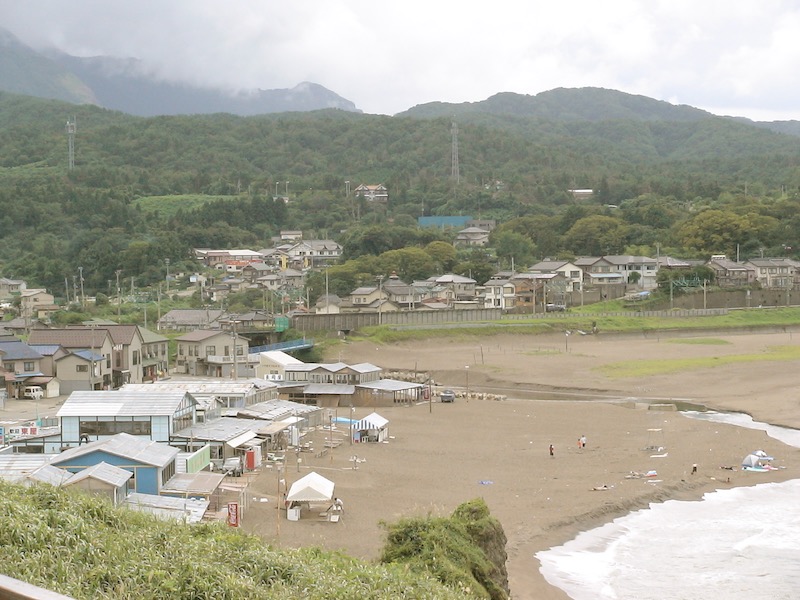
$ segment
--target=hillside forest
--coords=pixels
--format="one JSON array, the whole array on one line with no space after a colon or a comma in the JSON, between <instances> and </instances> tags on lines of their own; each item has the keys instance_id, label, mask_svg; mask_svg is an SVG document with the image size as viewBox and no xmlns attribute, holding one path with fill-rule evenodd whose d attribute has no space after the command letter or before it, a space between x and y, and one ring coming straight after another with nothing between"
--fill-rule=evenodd
<instances>
[{"instance_id":1,"label":"hillside forest","mask_svg":"<svg viewBox=\"0 0 800 600\"><path fill-rule=\"evenodd\" d=\"M797 256L800 244L800 138L745 122L644 99L632 107L629 95L605 90L561 90L562 113L531 114L521 102L499 99L465 110L434 106L392 117L332 111L240 117L225 114L142 118L96 108L0 92L0 273L62 297L80 268L87 294L110 292L118 273L141 289L164 281L167 258L174 273L198 271L192 248L268 248L281 229L302 230L307 238L331 238L344 245L343 263L329 270L331 291L346 295L357 284L394 271L409 280L447 271L483 278L513 262L519 270L541 258L607 254L670 255L685 258L779 256ZM455 230L417 228L417 216L465 215L498 221L487 249L456 251L451 245ZM383 184L390 190L388 203L369 203L351 192L361 184ZM69 169L66 120L75 120L74 168ZM577 199L568 190L593 188L592 198ZM457 122L458 162L454 159L454 117ZM321 293L319 277L314 282L314 295Z\"/></svg>"}]
</instances>

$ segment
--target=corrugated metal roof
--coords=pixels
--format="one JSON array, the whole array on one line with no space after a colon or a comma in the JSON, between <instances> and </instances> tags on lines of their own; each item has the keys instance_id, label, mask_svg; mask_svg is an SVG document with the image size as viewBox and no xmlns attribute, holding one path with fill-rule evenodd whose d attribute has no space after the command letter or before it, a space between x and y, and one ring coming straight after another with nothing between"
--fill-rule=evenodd
<instances>
[{"instance_id":1,"label":"corrugated metal roof","mask_svg":"<svg viewBox=\"0 0 800 600\"><path fill-rule=\"evenodd\" d=\"M65 487L73 485L85 479L90 478L97 479L115 487L121 487L133 476L132 472L115 466L105 462L101 462L84 469L73 475L64 485Z\"/></svg>"},{"instance_id":2,"label":"corrugated metal roof","mask_svg":"<svg viewBox=\"0 0 800 600\"><path fill-rule=\"evenodd\" d=\"M50 454L0 454L0 478L13 482L20 482L43 466L48 464L56 455Z\"/></svg>"},{"instance_id":3,"label":"corrugated metal roof","mask_svg":"<svg viewBox=\"0 0 800 600\"><path fill-rule=\"evenodd\" d=\"M309 384L303 388L303 393L310 395L352 395L355 391L355 385L337 384Z\"/></svg>"},{"instance_id":4,"label":"corrugated metal roof","mask_svg":"<svg viewBox=\"0 0 800 600\"><path fill-rule=\"evenodd\" d=\"M153 466L162 467L173 461L179 452L177 448L161 443L124 433L120 433L108 439L96 441L66 450L54 458L51 462L55 465L64 464L76 458L99 451Z\"/></svg>"},{"instance_id":5,"label":"corrugated metal roof","mask_svg":"<svg viewBox=\"0 0 800 600\"><path fill-rule=\"evenodd\" d=\"M140 390L127 391L125 388L112 391L77 391L72 393L57 412L57 417L84 416L172 416L180 406L188 392L181 390L160 389L152 384L147 384Z\"/></svg>"},{"instance_id":6,"label":"corrugated metal roof","mask_svg":"<svg viewBox=\"0 0 800 600\"><path fill-rule=\"evenodd\" d=\"M62 485L74 475L70 472L52 465L46 464L39 468L27 477L29 481L45 483L58 487Z\"/></svg>"},{"instance_id":7,"label":"corrugated metal roof","mask_svg":"<svg viewBox=\"0 0 800 600\"><path fill-rule=\"evenodd\" d=\"M200 472L188 474L175 474L161 489L162 494L177 494L188 495L193 494L204 495L208 495L214 492L226 477L223 473L213 473L206 471L200 471Z\"/></svg>"},{"instance_id":8,"label":"corrugated metal roof","mask_svg":"<svg viewBox=\"0 0 800 600\"><path fill-rule=\"evenodd\" d=\"M275 421L291 415L303 415L321 410L317 407L285 400L276 399L258 403L235 411L237 415L243 415L264 420Z\"/></svg>"},{"instance_id":9,"label":"corrugated metal roof","mask_svg":"<svg viewBox=\"0 0 800 600\"><path fill-rule=\"evenodd\" d=\"M246 419L242 419L231 417L223 417L204 423L196 424L175 433L176 437L201 441L209 441L226 442L247 431L257 431L263 424L261 420Z\"/></svg>"},{"instance_id":10,"label":"corrugated metal roof","mask_svg":"<svg viewBox=\"0 0 800 600\"><path fill-rule=\"evenodd\" d=\"M356 387L386 391L397 391L413 389L424 387L424 384L415 383L390 379L382 379L377 381L360 384Z\"/></svg>"},{"instance_id":11,"label":"corrugated metal roof","mask_svg":"<svg viewBox=\"0 0 800 600\"><path fill-rule=\"evenodd\" d=\"M130 493L122 505L131 509L149 513L159 518L182 521L189 523L197 523L201 521L211 502L193 498L179 498L136 493Z\"/></svg>"}]
</instances>

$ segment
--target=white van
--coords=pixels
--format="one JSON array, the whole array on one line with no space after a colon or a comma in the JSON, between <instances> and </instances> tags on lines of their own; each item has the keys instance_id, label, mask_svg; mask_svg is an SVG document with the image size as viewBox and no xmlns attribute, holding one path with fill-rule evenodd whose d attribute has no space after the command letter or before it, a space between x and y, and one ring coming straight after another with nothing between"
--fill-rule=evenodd
<instances>
[{"instance_id":1,"label":"white van","mask_svg":"<svg viewBox=\"0 0 800 600\"><path fill-rule=\"evenodd\" d=\"M42 388L38 386L27 386L23 388L22 394L22 398L27 399L40 399L44 396L44 392Z\"/></svg>"}]
</instances>

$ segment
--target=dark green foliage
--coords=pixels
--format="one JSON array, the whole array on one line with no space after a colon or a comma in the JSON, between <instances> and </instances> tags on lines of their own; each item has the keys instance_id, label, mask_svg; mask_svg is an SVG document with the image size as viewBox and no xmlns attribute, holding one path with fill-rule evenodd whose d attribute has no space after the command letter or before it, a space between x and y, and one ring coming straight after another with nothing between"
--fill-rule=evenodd
<instances>
[{"instance_id":1,"label":"dark green foliage","mask_svg":"<svg viewBox=\"0 0 800 600\"><path fill-rule=\"evenodd\" d=\"M446 587L425 573L413 573L394 565L372 565L338 554L311 548L296 550L275 550L252 536L243 535L220 523L190 526L173 522L164 522L144 514L113 506L106 500L41 484L27 489L0 481L0 563L4 574L81 600L112 599L116 600L163 599L267 600L350 599L382 600L386 598L444 600L465 598L464 593Z\"/></svg>"},{"instance_id":2,"label":"dark green foliage","mask_svg":"<svg viewBox=\"0 0 800 600\"><path fill-rule=\"evenodd\" d=\"M506 567L506 537L500 523L490 516L488 508L482 499L476 499L459 506L450 518L411 518L386 526L389 534L380 561L385 564L405 564L412 572L429 573L450 587L463 590L477 597L495 600L506 600L509 596Z\"/></svg>"},{"instance_id":3,"label":"dark green foliage","mask_svg":"<svg viewBox=\"0 0 800 600\"><path fill-rule=\"evenodd\" d=\"M345 259L374 257L411 246L422 248L435 241L452 242L455 232L415 227L419 215L466 215L492 219L532 242L535 257L622 252L629 245L730 253L736 243L746 253L785 254L785 248L800 248L800 140L743 121L719 118L697 110L612 91L588 88L583 90L554 90L533 98L503 93L482 103L420 107L399 118L332 111L245 117L218 115L137 118L87 105L75 105L0 93L0 259L3 276L25 278L31 287L46 287L59 297L82 266L87 296L106 290L117 270L141 287L163 281L163 260L169 257L175 272L196 270L192 248L265 248L281 229L302 229L307 236L337 239L344 247ZM405 270L405 277L423 276L430 266L403 254L384 265L369 264L329 284L342 296L346 287L386 268ZM456 259L433 255L434 269L452 270L481 279L497 263L472 257ZM388 205L346 195L345 183L387 184L391 195ZM451 180L450 129L453 113L459 120L461 184ZM687 222L709 208L727 213L713 248L702 239L717 223ZM76 168L68 172L64 123L77 117ZM502 260L528 252L527 244L498 232ZM578 201L567 190L595 186L596 197ZM288 194L289 204L272 198Z\"/></svg>"}]
</instances>

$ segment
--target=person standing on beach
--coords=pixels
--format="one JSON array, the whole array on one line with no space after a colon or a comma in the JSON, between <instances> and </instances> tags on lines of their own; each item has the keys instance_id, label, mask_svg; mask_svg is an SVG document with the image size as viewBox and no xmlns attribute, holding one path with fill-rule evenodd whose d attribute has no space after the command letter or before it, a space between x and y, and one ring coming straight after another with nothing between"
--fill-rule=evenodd
<instances>
[{"instance_id":1,"label":"person standing on beach","mask_svg":"<svg viewBox=\"0 0 800 600\"><path fill-rule=\"evenodd\" d=\"M549 449L549 453L551 457L554 457L554 445L552 444L550 444Z\"/></svg>"},{"instance_id":2,"label":"person standing on beach","mask_svg":"<svg viewBox=\"0 0 800 600\"><path fill-rule=\"evenodd\" d=\"M587 440L585 435L582 435L579 440L580 446L581 448L585 448Z\"/></svg>"}]
</instances>

